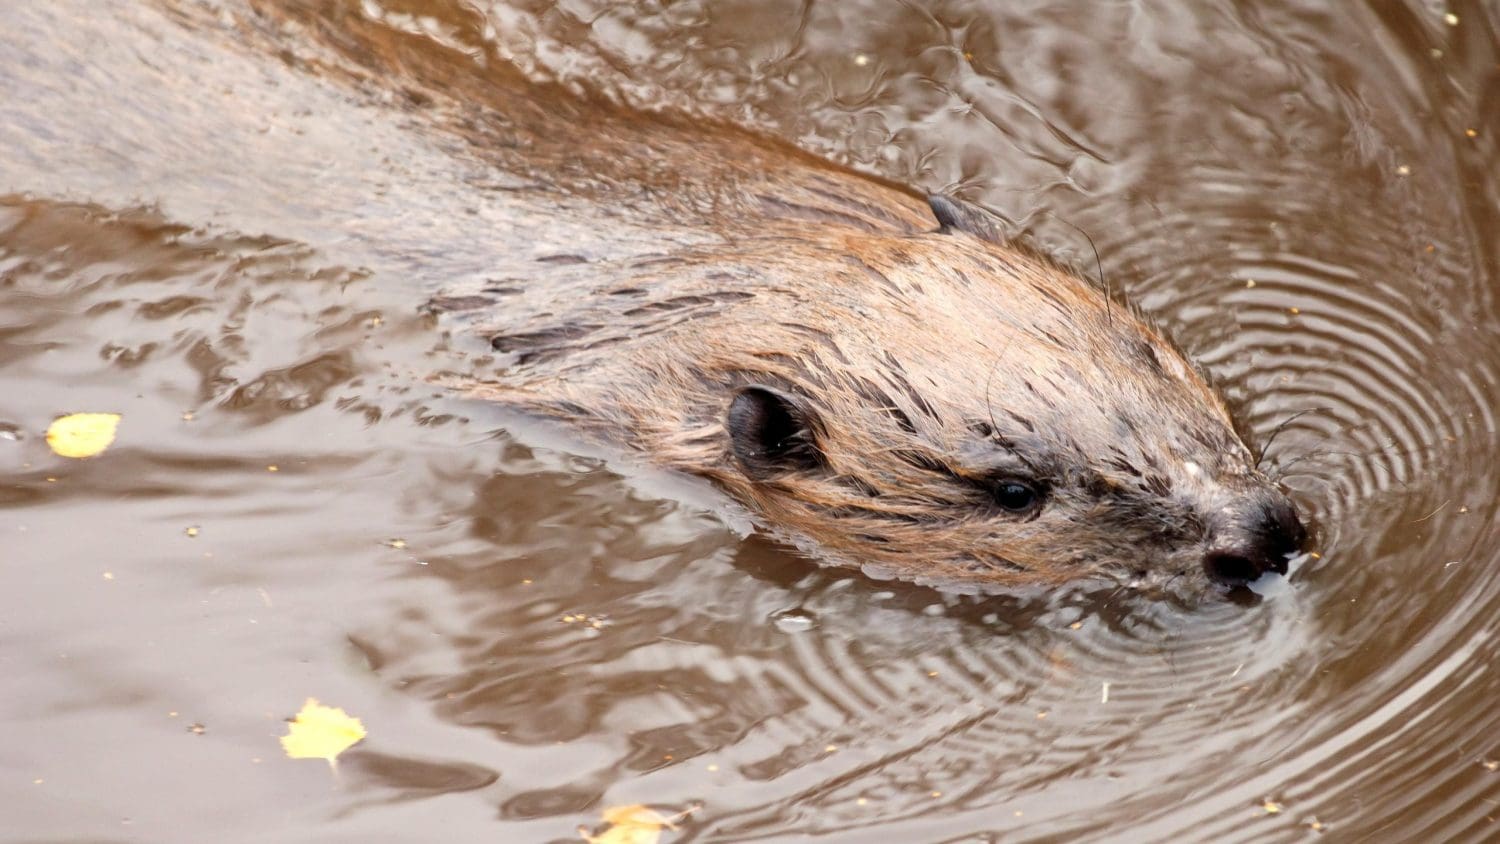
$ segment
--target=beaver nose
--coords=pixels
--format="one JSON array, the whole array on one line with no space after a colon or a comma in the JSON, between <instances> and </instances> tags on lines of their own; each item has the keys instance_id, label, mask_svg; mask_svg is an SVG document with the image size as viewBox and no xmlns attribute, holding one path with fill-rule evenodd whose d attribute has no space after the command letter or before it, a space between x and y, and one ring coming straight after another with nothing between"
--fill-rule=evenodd
<instances>
[{"instance_id":1,"label":"beaver nose","mask_svg":"<svg viewBox=\"0 0 1500 844\"><path fill-rule=\"evenodd\" d=\"M1231 586L1248 584L1270 571L1283 574L1287 571L1288 558L1298 552L1306 538L1306 531L1290 501L1280 494L1275 494L1226 508L1224 517L1212 532L1203 561L1204 569L1212 580Z\"/></svg>"}]
</instances>

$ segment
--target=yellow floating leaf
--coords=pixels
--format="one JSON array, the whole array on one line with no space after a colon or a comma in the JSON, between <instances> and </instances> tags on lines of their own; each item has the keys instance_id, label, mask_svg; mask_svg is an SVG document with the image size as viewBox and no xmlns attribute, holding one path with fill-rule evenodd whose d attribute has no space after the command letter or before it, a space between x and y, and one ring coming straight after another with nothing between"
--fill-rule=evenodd
<instances>
[{"instance_id":1,"label":"yellow floating leaf","mask_svg":"<svg viewBox=\"0 0 1500 844\"><path fill-rule=\"evenodd\" d=\"M364 738L366 732L360 720L352 717L339 708L323 706L310 697L295 718L289 724L288 734L280 739L286 754L291 758L323 758L333 765L338 755Z\"/></svg>"},{"instance_id":2,"label":"yellow floating leaf","mask_svg":"<svg viewBox=\"0 0 1500 844\"><path fill-rule=\"evenodd\" d=\"M607 808L602 813L602 818L609 826L605 831L597 835L591 835L580 830L582 837L591 844L658 844L663 829L676 829L675 822L690 813L685 812L672 817L665 816L648 806L636 804Z\"/></svg>"},{"instance_id":3,"label":"yellow floating leaf","mask_svg":"<svg viewBox=\"0 0 1500 844\"><path fill-rule=\"evenodd\" d=\"M118 424L121 418L119 414L109 413L76 413L59 417L52 422L46 433L46 441L53 451L60 456L71 458L85 458L100 454L113 442Z\"/></svg>"}]
</instances>

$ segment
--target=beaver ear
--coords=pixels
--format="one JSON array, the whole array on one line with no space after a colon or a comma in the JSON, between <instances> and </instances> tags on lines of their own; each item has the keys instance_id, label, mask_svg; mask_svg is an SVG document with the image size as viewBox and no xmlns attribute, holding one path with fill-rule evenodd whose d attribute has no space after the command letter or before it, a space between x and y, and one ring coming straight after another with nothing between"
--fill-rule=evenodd
<instances>
[{"instance_id":1,"label":"beaver ear","mask_svg":"<svg viewBox=\"0 0 1500 844\"><path fill-rule=\"evenodd\" d=\"M963 231L980 239L1004 246L1005 239L994 215L979 206L960 199L942 194L931 194L926 198L940 226L939 232Z\"/></svg>"},{"instance_id":2,"label":"beaver ear","mask_svg":"<svg viewBox=\"0 0 1500 844\"><path fill-rule=\"evenodd\" d=\"M817 470L825 465L825 459L816 442L817 418L802 400L764 386L753 385L739 389L729 406L726 425L732 451L747 475L755 481L783 472Z\"/></svg>"}]
</instances>

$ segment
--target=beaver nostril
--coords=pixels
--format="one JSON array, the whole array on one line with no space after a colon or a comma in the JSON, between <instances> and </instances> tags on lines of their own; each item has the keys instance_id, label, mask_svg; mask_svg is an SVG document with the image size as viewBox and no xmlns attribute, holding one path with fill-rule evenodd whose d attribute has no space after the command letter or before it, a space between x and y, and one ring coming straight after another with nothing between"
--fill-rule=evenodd
<instances>
[{"instance_id":1,"label":"beaver nostril","mask_svg":"<svg viewBox=\"0 0 1500 844\"><path fill-rule=\"evenodd\" d=\"M1265 572L1267 567L1259 564L1249 557L1233 551L1212 551L1205 555L1203 565L1210 578L1226 585L1233 586L1244 585L1256 580Z\"/></svg>"},{"instance_id":2,"label":"beaver nostril","mask_svg":"<svg viewBox=\"0 0 1500 844\"><path fill-rule=\"evenodd\" d=\"M1247 585L1269 572L1287 574L1291 558L1297 554L1306 540L1306 531L1293 505L1284 495L1267 490L1251 491L1220 508L1208 537L1202 563L1205 572L1214 581L1230 586Z\"/></svg>"}]
</instances>

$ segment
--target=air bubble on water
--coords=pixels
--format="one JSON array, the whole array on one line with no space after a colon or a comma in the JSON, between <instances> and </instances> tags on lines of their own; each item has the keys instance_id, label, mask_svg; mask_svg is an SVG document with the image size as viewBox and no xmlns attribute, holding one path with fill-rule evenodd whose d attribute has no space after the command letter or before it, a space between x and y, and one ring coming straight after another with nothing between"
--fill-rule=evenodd
<instances>
[{"instance_id":1,"label":"air bubble on water","mask_svg":"<svg viewBox=\"0 0 1500 844\"><path fill-rule=\"evenodd\" d=\"M814 614L804 609L798 607L779 610L771 615L771 619L774 625L779 631L790 634L806 632L817 626L817 619Z\"/></svg>"}]
</instances>

